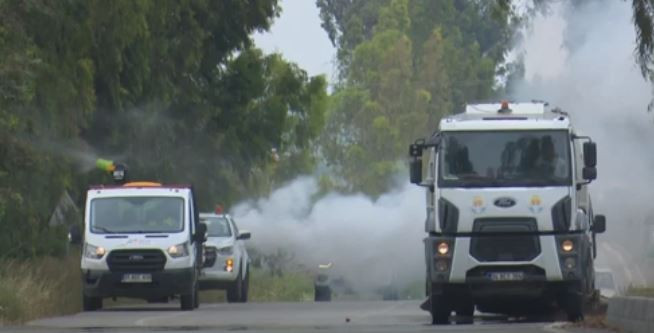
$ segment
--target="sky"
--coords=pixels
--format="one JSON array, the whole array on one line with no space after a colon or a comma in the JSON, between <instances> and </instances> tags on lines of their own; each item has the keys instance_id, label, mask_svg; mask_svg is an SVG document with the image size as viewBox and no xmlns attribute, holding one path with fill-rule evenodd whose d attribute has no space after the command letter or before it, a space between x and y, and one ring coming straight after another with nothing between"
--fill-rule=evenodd
<instances>
[{"instance_id":1,"label":"sky","mask_svg":"<svg viewBox=\"0 0 654 333\"><path fill-rule=\"evenodd\" d=\"M281 0L282 13L280 17L275 20L269 32L257 33L253 36L256 45L267 53L279 52L288 60L297 64L311 76L325 74L329 82L335 71L335 50L326 33L320 25L319 11L314 0Z\"/></svg>"}]
</instances>

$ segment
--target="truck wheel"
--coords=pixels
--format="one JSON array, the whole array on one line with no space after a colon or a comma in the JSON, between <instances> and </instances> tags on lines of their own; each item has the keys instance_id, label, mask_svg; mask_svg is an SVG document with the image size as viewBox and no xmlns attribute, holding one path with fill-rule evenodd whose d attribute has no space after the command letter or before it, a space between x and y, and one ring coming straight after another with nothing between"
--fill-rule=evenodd
<instances>
[{"instance_id":1,"label":"truck wheel","mask_svg":"<svg viewBox=\"0 0 654 333\"><path fill-rule=\"evenodd\" d=\"M86 311L95 311L101 309L103 305L103 299L99 297L91 297L84 295L83 296L83 310Z\"/></svg>"},{"instance_id":2,"label":"truck wheel","mask_svg":"<svg viewBox=\"0 0 654 333\"><path fill-rule=\"evenodd\" d=\"M431 295L429 300L430 312L432 319L432 325L445 325L449 324L449 318L451 313L451 309L449 303L445 297L441 296L437 296Z\"/></svg>"},{"instance_id":3,"label":"truck wheel","mask_svg":"<svg viewBox=\"0 0 654 333\"><path fill-rule=\"evenodd\" d=\"M471 299L467 299L461 302L463 303L458 304L456 310L457 324L472 324L474 320L474 311L475 309L474 304Z\"/></svg>"},{"instance_id":4,"label":"truck wheel","mask_svg":"<svg viewBox=\"0 0 654 333\"><path fill-rule=\"evenodd\" d=\"M196 284L194 300L195 300L194 307L195 308L199 308L200 304L199 293L199 289Z\"/></svg>"},{"instance_id":5,"label":"truck wheel","mask_svg":"<svg viewBox=\"0 0 654 333\"><path fill-rule=\"evenodd\" d=\"M240 301L242 297L241 293L243 289L242 284L243 284L241 272L240 270L239 273L236 278L232 285L228 287L226 295L228 303L236 303Z\"/></svg>"},{"instance_id":6,"label":"truck wheel","mask_svg":"<svg viewBox=\"0 0 654 333\"><path fill-rule=\"evenodd\" d=\"M564 306L568 321L575 322L580 321L584 319L584 298L582 294L568 293L565 297L565 304Z\"/></svg>"}]
</instances>

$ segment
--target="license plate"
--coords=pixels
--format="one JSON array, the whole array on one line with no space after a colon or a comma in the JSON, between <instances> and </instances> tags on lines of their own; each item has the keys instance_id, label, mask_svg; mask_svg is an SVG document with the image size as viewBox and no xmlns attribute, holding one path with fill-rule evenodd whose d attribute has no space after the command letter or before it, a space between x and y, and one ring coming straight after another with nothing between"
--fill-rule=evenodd
<instances>
[{"instance_id":1,"label":"license plate","mask_svg":"<svg viewBox=\"0 0 654 333\"><path fill-rule=\"evenodd\" d=\"M152 281L152 275L150 274L124 274L122 278L122 282L125 283L151 283Z\"/></svg>"},{"instance_id":2,"label":"license plate","mask_svg":"<svg viewBox=\"0 0 654 333\"><path fill-rule=\"evenodd\" d=\"M524 279L524 273L522 272L492 272L488 274L488 276L492 281L520 281Z\"/></svg>"}]
</instances>

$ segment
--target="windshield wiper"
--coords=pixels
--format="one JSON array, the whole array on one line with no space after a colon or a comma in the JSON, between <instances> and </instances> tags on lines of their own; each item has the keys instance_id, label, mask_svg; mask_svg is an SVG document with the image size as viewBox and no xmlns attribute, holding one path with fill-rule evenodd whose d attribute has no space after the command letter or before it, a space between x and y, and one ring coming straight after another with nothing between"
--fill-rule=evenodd
<instances>
[{"instance_id":1,"label":"windshield wiper","mask_svg":"<svg viewBox=\"0 0 654 333\"><path fill-rule=\"evenodd\" d=\"M110 234L121 233L123 232L111 230L106 228L107 227L99 226L94 226L92 227L93 231L101 231L99 232Z\"/></svg>"}]
</instances>

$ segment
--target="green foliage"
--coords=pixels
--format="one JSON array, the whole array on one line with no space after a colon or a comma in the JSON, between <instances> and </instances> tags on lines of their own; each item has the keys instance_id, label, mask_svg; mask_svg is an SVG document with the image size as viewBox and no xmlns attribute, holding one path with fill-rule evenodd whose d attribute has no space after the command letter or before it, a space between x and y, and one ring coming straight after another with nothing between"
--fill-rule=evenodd
<instances>
[{"instance_id":1,"label":"green foliage","mask_svg":"<svg viewBox=\"0 0 654 333\"><path fill-rule=\"evenodd\" d=\"M327 99L325 78L308 76L304 71L277 55L265 55L251 46L250 33L267 29L280 10L276 0L176 1L171 0L63 1L40 1L0 0L0 251L6 255L20 257L62 253L65 230L54 230L46 223L63 191L68 190L81 209L88 184L109 182L108 176L99 171L91 171L96 157L108 157L128 164L132 178L195 184L201 209L210 209L217 202L229 204L247 195L267 193L275 184L312 169L314 163L315 138L323 127Z\"/></svg>"},{"instance_id":2,"label":"green foliage","mask_svg":"<svg viewBox=\"0 0 654 333\"><path fill-rule=\"evenodd\" d=\"M395 175L402 169L407 145L415 139L428 135L435 130L440 117L457 111L467 101L491 98L495 93L495 76L503 70L502 65L516 26L510 9L500 3L481 1L466 1L394 0L384 1L318 0L323 26L337 48L341 79L332 97L325 131L322 137L322 153L337 178L331 185L347 192L360 191L376 196L388 190Z\"/></svg>"}]
</instances>

